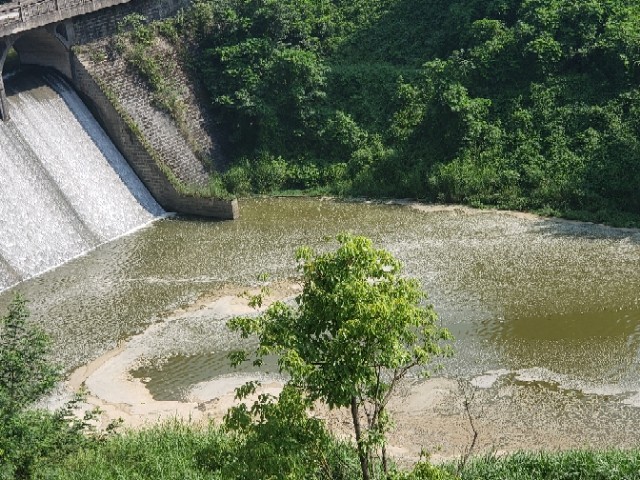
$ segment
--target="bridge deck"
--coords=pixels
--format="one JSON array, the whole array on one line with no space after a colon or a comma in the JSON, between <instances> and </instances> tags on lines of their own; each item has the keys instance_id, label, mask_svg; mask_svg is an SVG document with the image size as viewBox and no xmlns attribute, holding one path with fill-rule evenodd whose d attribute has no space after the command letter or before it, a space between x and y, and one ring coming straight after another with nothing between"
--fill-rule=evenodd
<instances>
[{"instance_id":1,"label":"bridge deck","mask_svg":"<svg viewBox=\"0 0 640 480\"><path fill-rule=\"evenodd\" d=\"M131 0L26 0L0 5L0 38L70 18L80 15L116 5L129 2Z\"/></svg>"}]
</instances>

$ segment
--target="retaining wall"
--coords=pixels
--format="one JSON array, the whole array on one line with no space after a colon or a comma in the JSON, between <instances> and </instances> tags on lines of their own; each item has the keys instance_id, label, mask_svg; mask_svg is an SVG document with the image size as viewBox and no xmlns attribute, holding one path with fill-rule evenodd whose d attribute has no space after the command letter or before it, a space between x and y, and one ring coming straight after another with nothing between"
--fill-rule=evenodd
<instances>
[{"instance_id":1,"label":"retaining wall","mask_svg":"<svg viewBox=\"0 0 640 480\"><path fill-rule=\"evenodd\" d=\"M239 213L237 200L230 201L182 195L178 192L149 152L149 145L145 145L140 137L117 110L112 100L107 95L79 58L73 54L71 64L74 85L110 137L157 201L167 210L182 213L224 219L236 219Z\"/></svg>"},{"instance_id":2,"label":"retaining wall","mask_svg":"<svg viewBox=\"0 0 640 480\"><path fill-rule=\"evenodd\" d=\"M118 32L118 24L128 15L135 12L143 15L149 20L159 20L172 15L190 4L189 0L133 0L127 3L85 15L73 19L74 47L70 53L72 81L114 142L155 198L165 209L181 213L225 219L238 218L238 205L236 200L229 201L185 195L177 190L159 164L166 166L179 183L191 187L207 187L210 169L224 164L218 144L206 127L205 115L193 95L187 98L188 122L180 128L170 116L153 105L152 94L144 81L116 55L107 60L92 58L91 52L105 52L109 39ZM194 148L211 161L208 165L194 152ZM186 86L188 81L184 74L175 72Z\"/></svg>"}]
</instances>

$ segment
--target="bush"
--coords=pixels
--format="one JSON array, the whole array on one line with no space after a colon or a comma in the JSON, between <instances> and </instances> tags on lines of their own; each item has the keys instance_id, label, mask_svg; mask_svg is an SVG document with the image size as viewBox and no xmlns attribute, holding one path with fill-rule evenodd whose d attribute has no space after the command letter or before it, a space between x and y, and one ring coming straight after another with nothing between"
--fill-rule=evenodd
<instances>
[{"instance_id":1,"label":"bush","mask_svg":"<svg viewBox=\"0 0 640 480\"><path fill-rule=\"evenodd\" d=\"M155 32L152 26L148 23L147 19L144 15L137 13L131 13L125 17L118 25L119 32L129 31L136 42L137 43L145 45L149 45L155 37Z\"/></svg>"},{"instance_id":2,"label":"bush","mask_svg":"<svg viewBox=\"0 0 640 480\"><path fill-rule=\"evenodd\" d=\"M246 162L242 164L233 166L223 175L223 182L225 187L230 193L241 196L250 193L252 189L251 180L248 164Z\"/></svg>"},{"instance_id":3,"label":"bush","mask_svg":"<svg viewBox=\"0 0 640 480\"><path fill-rule=\"evenodd\" d=\"M93 419L96 412L88 412L83 419L78 419L73 411L82 397L78 397L53 413L42 410L24 410L4 419L0 429L0 479L32 479L37 472L64 460L66 456L90 445L94 439L85 435L91 428L88 422Z\"/></svg>"},{"instance_id":4,"label":"bush","mask_svg":"<svg viewBox=\"0 0 640 480\"><path fill-rule=\"evenodd\" d=\"M248 410L244 403L231 409L225 418L225 427L236 434L231 451L223 457L218 456L217 460L212 466L222 473L224 479L252 480L258 478L279 478L331 480L342 478L353 478L358 469L357 456L352 448L341 446L330 436L322 420L308 416L307 410L311 407L311 402L296 388L286 386L277 398L266 394L260 395L258 401Z\"/></svg>"},{"instance_id":5,"label":"bush","mask_svg":"<svg viewBox=\"0 0 640 480\"><path fill-rule=\"evenodd\" d=\"M0 418L6 419L22 411L41 396L51 391L54 386L61 376L59 369L50 363L47 357L50 347L50 340L44 332L36 326L26 325L29 313L26 307L26 300L17 294L10 304L7 315L0 318Z\"/></svg>"},{"instance_id":6,"label":"bush","mask_svg":"<svg viewBox=\"0 0 640 480\"><path fill-rule=\"evenodd\" d=\"M253 166L251 173L252 187L259 193L269 193L281 189L284 185L288 177L288 167L286 161L281 157L275 157L263 151L260 155Z\"/></svg>"},{"instance_id":7,"label":"bush","mask_svg":"<svg viewBox=\"0 0 640 480\"><path fill-rule=\"evenodd\" d=\"M30 409L31 404L43 395L50 392L61 376L59 369L48 362L49 340L43 331L26 323L29 315L25 300L17 294L9 307L8 314L0 319L0 479L30 479L38 467L56 461L85 444L86 440L83 433L88 425L86 421L92 418L91 412L82 420L78 420L71 414L79 399L75 399L54 413Z\"/></svg>"},{"instance_id":8,"label":"bush","mask_svg":"<svg viewBox=\"0 0 640 480\"><path fill-rule=\"evenodd\" d=\"M318 167L311 163L305 163L300 165L293 165L289 167L287 178L287 186L291 188L300 189L312 189L318 187L321 181L321 173Z\"/></svg>"}]
</instances>

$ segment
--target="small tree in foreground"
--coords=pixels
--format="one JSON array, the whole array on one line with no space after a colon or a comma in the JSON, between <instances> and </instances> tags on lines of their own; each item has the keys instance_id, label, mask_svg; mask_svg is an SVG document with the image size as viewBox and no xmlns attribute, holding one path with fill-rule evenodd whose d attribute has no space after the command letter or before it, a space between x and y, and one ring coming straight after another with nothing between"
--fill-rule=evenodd
<instances>
[{"instance_id":1,"label":"small tree in foreground","mask_svg":"<svg viewBox=\"0 0 640 480\"><path fill-rule=\"evenodd\" d=\"M60 378L60 371L48 361L47 356L50 350L50 341L47 335L40 329L27 323L29 312L26 306L26 300L18 294L9 305L7 315L0 317L0 418L4 418L8 415L12 415L22 410L51 390Z\"/></svg>"},{"instance_id":2,"label":"small tree in foreground","mask_svg":"<svg viewBox=\"0 0 640 480\"><path fill-rule=\"evenodd\" d=\"M433 358L447 355L451 350L441 342L452 338L447 330L438 325L436 314L432 306L425 303L426 295L416 280L401 276L402 264L385 250L374 248L371 241L364 237L342 234L337 237L339 249L328 253L317 253L307 247L299 248L296 256L302 276L302 293L295 298L296 306L275 302L263 313L255 317L235 318L229 322L229 327L245 336L257 335L259 342L254 363L258 365L266 355L279 355L279 369L290 377L288 385L302 390L311 402L320 400L331 408L350 407L363 479L370 479L373 471L372 458L379 454L386 477L389 472L385 442L390 423L386 407L396 385L414 367L426 366ZM233 358L237 364L247 359L246 352L240 352ZM366 418L365 426L360 420Z\"/></svg>"},{"instance_id":3,"label":"small tree in foreground","mask_svg":"<svg viewBox=\"0 0 640 480\"><path fill-rule=\"evenodd\" d=\"M83 419L76 418L73 413L82 398L78 395L54 412L32 408L34 402L53 390L56 383L61 377L60 369L48 360L51 344L48 336L42 329L28 322L29 312L24 298L17 294L9 305L7 315L0 317L0 479L31 479L39 466L49 464L82 447L88 441L83 434L87 429L96 412L86 412Z\"/></svg>"}]
</instances>

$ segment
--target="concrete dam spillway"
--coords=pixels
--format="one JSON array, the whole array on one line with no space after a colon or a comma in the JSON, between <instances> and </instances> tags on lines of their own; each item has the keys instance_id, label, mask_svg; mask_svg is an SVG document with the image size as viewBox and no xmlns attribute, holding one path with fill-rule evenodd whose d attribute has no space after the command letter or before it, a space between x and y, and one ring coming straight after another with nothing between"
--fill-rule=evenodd
<instances>
[{"instance_id":1,"label":"concrete dam spillway","mask_svg":"<svg viewBox=\"0 0 640 480\"><path fill-rule=\"evenodd\" d=\"M12 116L9 122L0 122L0 291L70 260L104 243L137 229L165 213L141 182L72 88L58 74L29 72L5 79Z\"/></svg>"}]
</instances>

